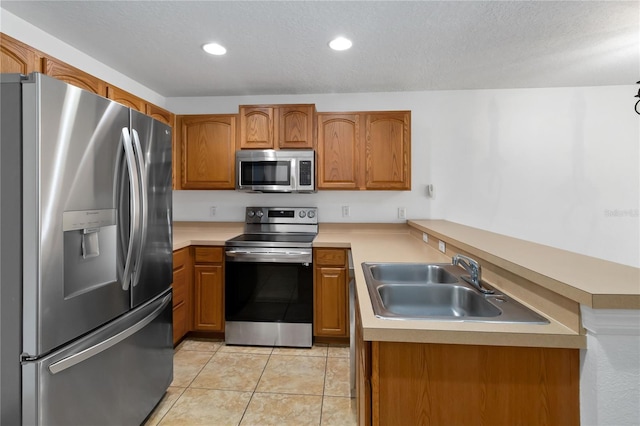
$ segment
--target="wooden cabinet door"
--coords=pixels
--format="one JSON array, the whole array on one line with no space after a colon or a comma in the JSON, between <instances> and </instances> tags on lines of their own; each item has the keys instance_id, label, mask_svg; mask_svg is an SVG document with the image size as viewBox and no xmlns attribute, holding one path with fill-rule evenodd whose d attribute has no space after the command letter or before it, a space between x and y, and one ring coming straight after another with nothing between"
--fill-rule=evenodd
<instances>
[{"instance_id":1,"label":"wooden cabinet door","mask_svg":"<svg viewBox=\"0 0 640 426\"><path fill-rule=\"evenodd\" d=\"M249 149L253 148L262 149L270 149L274 148L274 107L262 107L242 106L240 109L240 147L243 149Z\"/></svg>"},{"instance_id":2,"label":"wooden cabinet door","mask_svg":"<svg viewBox=\"0 0 640 426\"><path fill-rule=\"evenodd\" d=\"M360 138L360 116L356 114L318 113L317 161L316 168L318 181L317 185L319 189L358 189L361 183L361 156L362 146Z\"/></svg>"},{"instance_id":3,"label":"wooden cabinet door","mask_svg":"<svg viewBox=\"0 0 640 426\"><path fill-rule=\"evenodd\" d=\"M181 189L235 189L235 154L237 137L236 132L237 115L197 115L195 116L178 116L180 140L180 162L181 172L176 174L181 176Z\"/></svg>"},{"instance_id":4,"label":"wooden cabinet door","mask_svg":"<svg viewBox=\"0 0 640 426\"><path fill-rule=\"evenodd\" d=\"M314 290L314 335L321 336L348 337L348 290L346 280L346 269L338 267L318 267L316 270L316 276Z\"/></svg>"},{"instance_id":5,"label":"wooden cabinet door","mask_svg":"<svg viewBox=\"0 0 640 426\"><path fill-rule=\"evenodd\" d=\"M579 349L523 347L391 342L372 342L372 389L373 425L403 425L424 424L425 419L429 419L429 424L442 425L466 425L473 424L496 425L580 425ZM466 395L462 404L458 397L462 394Z\"/></svg>"},{"instance_id":6,"label":"wooden cabinet door","mask_svg":"<svg viewBox=\"0 0 640 426\"><path fill-rule=\"evenodd\" d=\"M410 112L391 112L369 113L365 114L365 183L366 189L385 189L406 190L410 189Z\"/></svg>"},{"instance_id":7,"label":"wooden cabinet door","mask_svg":"<svg viewBox=\"0 0 640 426\"><path fill-rule=\"evenodd\" d=\"M194 329L201 331L213 331L220 332L224 331L223 302L223 265L213 265L196 264L194 268L195 276L195 320Z\"/></svg>"},{"instance_id":8,"label":"wooden cabinet door","mask_svg":"<svg viewBox=\"0 0 640 426\"><path fill-rule=\"evenodd\" d=\"M173 257L173 341L175 345L191 328L191 276L191 258L189 252L189 248L184 248L174 252Z\"/></svg>"},{"instance_id":9,"label":"wooden cabinet door","mask_svg":"<svg viewBox=\"0 0 640 426\"><path fill-rule=\"evenodd\" d=\"M53 59L44 57L43 60L43 65L42 67L45 74L99 95L105 97L107 94L106 83L103 81L93 76L67 64Z\"/></svg>"},{"instance_id":10,"label":"wooden cabinet door","mask_svg":"<svg viewBox=\"0 0 640 426\"><path fill-rule=\"evenodd\" d=\"M30 47L4 34L0 34L0 73L15 73L26 74L41 70L40 58L38 52Z\"/></svg>"},{"instance_id":11,"label":"wooden cabinet door","mask_svg":"<svg viewBox=\"0 0 640 426\"><path fill-rule=\"evenodd\" d=\"M349 329L347 257L346 250L342 249L314 249L314 263L315 267L314 276L314 335L325 337L349 337Z\"/></svg>"},{"instance_id":12,"label":"wooden cabinet door","mask_svg":"<svg viewBox=\"0 0 640 426\"><path fill-rule=\"evenodd\" d=\"M159 121L172 127L174 127L174 122L175 118L174 114L151 103L146 103L145 114Z\"/></svg>"},{"instance_id":13,"label":"wooden cabinet door","mask_svg":"<svg viewBox=\"0 0 640 426\"><path fill-rule=\"evenodd\" d=\"M315 105L292 105L290 106L281 106L277 108L278 121L277 132L277 144L280 149L293 149L306 148L311 149L314 147L315 121Z\"/></svg>"},{"instance_id":14,"label":"wooden cabinet door","mask_svg":"<svg viewBox=\"0 0 640 426\"><path fill-rule=\"evenodd\" d=\"M142 99L130 93L118 88L114 86L109 85L107 88L107 96L108 98L128 107L143 113L146 113L146 102Z\"/></svg>"}]
</instances>

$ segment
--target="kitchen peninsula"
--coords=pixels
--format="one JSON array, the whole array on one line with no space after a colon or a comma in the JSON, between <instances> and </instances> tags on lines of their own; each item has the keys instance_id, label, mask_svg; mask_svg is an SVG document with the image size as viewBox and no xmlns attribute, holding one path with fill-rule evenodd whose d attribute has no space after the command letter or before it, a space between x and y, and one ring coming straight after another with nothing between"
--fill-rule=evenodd
<instances>
[{"instance_id":1,"label":"kitchen peninsula","mask_svg":"<svg viewBox=\"0 0 640 426\"><path fill-rule=\"evenodd\" d=\"M633 285L639 282L639 269L571 253L445 221L433 220L416 220L403 224L322 224L313 248L349 248L352 252L355 268L359 349L365 348L359 367L363 368L359 393L359 420L361 424L382 423L389 412L380 405L396 386L423 385L426 371L425 355L437 359L437 355L462 359L471 356L495 366L483 370L490 374L504 368L523 371L532 370L534 365L543 366L535 380L549 379L547 392L551 392L554 376L563 408L549 414L576 424L580 421L580 389L594 372L580 371L579 360L580 348L588 361L590 352L597 356L597 350L590 351L583 318L594 312L614 310L632 315L640 309L640 289ZM483 267L484 277L488 282L548 318L548 325L474 323L431 321L390 321L374 317L362 270L359 266L362 262L448 262L455 253L464 253L477 259ZM175 223L174 228L174 249L195 245L223 245L225 240L242 232L242 225L233 223ZM418 412L404 410L412 418L418 415L436 416L435 408L428 409L432 388L423 386L414 404L423 404ZM425 366L422 372L404 370L392 371L392 366L413 364ZM387 374L410 374L404 381L390 381L383 376ZM545 371L544 366L551 357L559 359L554 371ZM506 380L510 376L498 375L486 383L497 389L495 380ZM445 349L476 351L469 353L445 353ZM602 277L610 278L606 285L597 286ZM445 243L445 254L438 250L440 240ZM404 358L404 363L392 362L400 356ZM428 242L423 242L422 233L428 234ZM500 358L498 366L488 362ZM509 359L516 359L512 366L506 365ZM521 362L527 362L527 368L522 368ZM565 378L569 383L556 382ZM450 374L456 369L444 369ZM588 408L582 407L582 417Z\"/></svg>"}]
</instances>

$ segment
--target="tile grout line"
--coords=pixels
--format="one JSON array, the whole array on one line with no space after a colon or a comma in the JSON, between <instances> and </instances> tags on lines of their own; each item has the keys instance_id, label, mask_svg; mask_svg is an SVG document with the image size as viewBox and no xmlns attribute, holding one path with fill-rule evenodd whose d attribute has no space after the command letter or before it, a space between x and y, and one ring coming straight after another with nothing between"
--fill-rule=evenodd
<instances>
[{"instance_id":1,"label":"tile grout line","mask_svg":"<svg viewBox=\"0 0 640 426\"><path fill-rule=\"evenodd\" d=\"M320 406L320 415L319 424L317 425L321 426L322 424L322 417L326 386L327 378L328 358L329 358L328 353L328 348L327 346L327 351L325 359L325 362L323 386L322 396Z\"/></svg>"},{"instance_id":2,"label":"tile grout line","mask_svg":"<svg viewBox=\"0 0 640 426\"><path fill-rule=\"evenodd\" d=\"M172 404L168 407L166 411L158 420L155 425L159 426L160 424L182 396L183 396L186 390L191 387L191 385L195 379L200 373L204 367L204 365L187 386L182 388L182 390L178 396ZM177 353L183 350L184 344L186 340L184 340L175 348L173 356L174 358ZM217 353L219 346L213 351L211 356L205 365L209 362L215 353ZM173 386L179 388L181 387L175 386Z\"/></svg>"},{"instance_id":3,"label":"tile grout line","mask_svg":"<svg viewBox=\"0 0 640 426\"><path fill-rule=\"evenodd\" d=\"M249 399L244 408L237 424L239 426L246 416L249 407L255 395L268 366L274 355L294 358L298 356L302 356L306 358L314 358L325 357L322 390L319 396L321 397L319 409L320 409L318 426L322 425L324 402L327 395L326 390L328 379L329 358L349 358L341 356L329 356L329 345L324 346L324 354L320 355L311 355L295 353L275 353L276 347L270 347L269 353L257 354L245 353L248 355L267 355L267 359L254 386ZM183 398L187 389L200 389L200 387L194 387L195 380L212 360L217 353L222 353L225 346L223 342L215 346L215 347L205 364L198 370L194 377L181 391L172 404L168 407L162 417L154 424L159 426L175 406L178 401ZM313 394L280 392L259 392L261 393L279 395L304 396L311 396ZM181 342L179 349L174 354L174 355L181 351L193 352L184 348L184 342ZM202 352L208 352L210 351L199 350L199 348L194 348L195 351ZM236 353L244 353L241 350ZM349 395L345 398L350 399ZM205 387L204 389L210 389Z\"/></svg>"},{"instance_id":4,"label":"tile grout line","mask_svg":"<svg viewBox=\"0 0 640 426\"><path fill-rule=\"evenodd\" d=\"M240 419L238 426L242 423L242 421L255 394L258 386L262 378L273 353L273 347L272 347L267 359L267 361L264 366L259 378L258 379L249 399Z\"/></svg>"}]
</instances>

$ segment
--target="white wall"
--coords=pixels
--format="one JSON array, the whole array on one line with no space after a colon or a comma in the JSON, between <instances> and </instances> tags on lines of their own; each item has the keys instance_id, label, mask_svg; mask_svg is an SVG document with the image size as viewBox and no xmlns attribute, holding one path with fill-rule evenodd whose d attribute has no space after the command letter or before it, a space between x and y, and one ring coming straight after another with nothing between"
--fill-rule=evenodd
<instances>
[{"instance_id":1,"label":"white wall","mask_svg":"<svg viewBox=\"0 0 640 426\"><path fill-rule=\"evenodd\" d=\"M76 67L86 72L161 107L165 107L165 98L157 93L140 84L103 63L78 50L5 10L0 9L0 31L51 56Z\"/></svg>"},{"instance_id":2,"label":"white wall","mask_svg":"<svg viewBox=\"0 0 640 426\"><path fill-rule=\"evenodd\" d=\"M640 117L633 111L635 86L604 87L350 94L197 98L172 98L167 101L168 108L179 114L214 113L236 113L239 104L268 103L315 103L319 111L340 111L408 109L412 111L412 191L395 192L322 191L311 195L269 195L245 194L226 191L174 191L174 216L176 220L204 220L239 221L243 216L243 208L248 205L317 205L320 210L320 220L326 222L397 222L397 207L406 207L408 218L442 218L495 232L629 265L640 266L640 149ZM435 185L435 199L426 197L425 185ZM340 211L343 205L351 206L351 218L343 218ZM217 206L216 217L210 217L210 206Z\"/></svg>"},{"instance_id":3,"label":"white wall","mask_svg":"<svg viewBox=\"0 0 640 426\"><path fill-rule=\"evenodd\" d=\"M631 426L640 424L640 310L594 310L582 305L583 325L586 329L587 349L581 351L580 391L581 399L581 424L591 426L602 425Z\"/></svg>"},{"instance_id":4,"label":"white wall","mask_svg":"<svg viewBox=\"0 0 640 426\"><path fill-rule=\"evenodd\" d=\"M637 86L537 89L460 91L199 98L173 98L167 99L2 9L0 16L0 29L5 33L139 96L179 114L212 113L235 113L240 104L265 103L316 103L318 111L381 110L412 110L412 191L328 191L307 195L279 195L243 194L230 191L182 191L174 193L174 220L205 220L240 221L246 205L314 205L319 207L321 222L397 222L397 207L406 207L408 218L442 218L499 233L633 266L640 267L640 150L640 119L633 110ZM435 199L426 198L425 185L435 184ZM351 218L343 218L340 211L343 205L351 206ZM209 216L210 206L217 206L216 217Z\"/></svg>"}]
</instances>

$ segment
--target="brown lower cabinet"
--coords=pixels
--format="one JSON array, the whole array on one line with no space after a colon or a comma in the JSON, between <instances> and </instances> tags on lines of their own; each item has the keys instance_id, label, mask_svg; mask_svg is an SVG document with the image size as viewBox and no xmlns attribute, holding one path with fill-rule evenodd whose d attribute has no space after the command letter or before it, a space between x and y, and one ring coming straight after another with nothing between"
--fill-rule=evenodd
<instances>
[{"instance_id":1,"label":"brown lower cabinet","mask_svg":"<svg viewBox=\"0 0 640 426\"><path fill-rule=\"evenodd\" d=\"M223 308L224 294L224 253L222 247L194 247L194 320L193 329L197 331L201 331L224 332L224 312Z\"/></svg>"},{"instance_id":2,"label":"brown lower cabinet","mask_svg":"<svg viewBox=\"0 0 640 426\"><path fill-rule=\"evenodd\" d=\"M348 286L348 262L346 249L330 249L319 248L313 250L314 262L314 336L332 338L349 338Z\"/></svg>"},{"instance_id":3,"label":"brown lower cabinet","mask_svg":"<svg viewBox=\"0 0 640 426\"><path fill-rule=\"evenodd\" d=\"M514 425L518 424L541 425L579 425L579 351L575 349L512 347L388 342L367 342L362 339L361 325L357 323L356 334L356 364L358 425Z\"/></svg>"},{"instance_id":4,"label":"brown lower cabinet","mask_svg":"<svg viewBox=\"0 0 640 426\"><path fill-rule=\"evenodd\" d=\"M210 332L224 332L224 314L223 307L224 299L223 290L224 286L223 247L187 247L173 252L173 341L175 346L189 331Z\"/></svg>"},{"instance_id":5,"label":"brown lower cabinet","mask_svg":"<svg viewBox=\"0 0 640 426\"><path fill-rule=\"evenodd\" d=\"M173 252L173 343L175 344L182 339L191 328L191 274L192 270L191 261L190 249L187 247Z\"/></svg>"}]
</instances>

